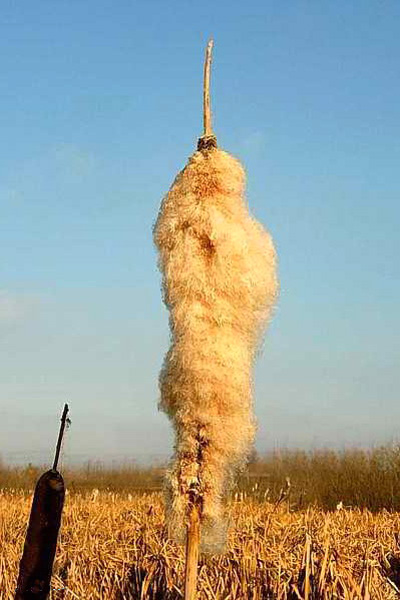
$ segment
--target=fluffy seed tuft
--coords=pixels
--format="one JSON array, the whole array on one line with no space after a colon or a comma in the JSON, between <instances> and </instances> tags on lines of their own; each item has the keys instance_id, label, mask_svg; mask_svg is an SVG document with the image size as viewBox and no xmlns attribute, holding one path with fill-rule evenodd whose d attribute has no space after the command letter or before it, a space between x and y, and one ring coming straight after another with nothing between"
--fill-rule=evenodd
<instances>
[{"instance_id":1,"label":"fluffy seed tuft","mask_svg":"<svg viewBox=\"0 0 400 600\"><path fill-rule=\"evenodd\" d=\"M194 483L202 502L202 549L210 551L222 550L225 541L227 524L223 500L237 473L245 464L254 439L256 425L252 409L252 367L261 336L271 314L277 295L276 256L271 237L250 214L244 197L245 171L239 162L223 150L212 148L194 153L186 166L176 178L169 192L163 200L153 233L154 241L159 253L159 267L163 275L163 297L170 313L171 345L165 357L159 380L161 396L159 406L169 417L175 429L175 455L167 476L167 492L170 533L175 540L183 542L188 495Z\"/></svg>"}]
</instances>

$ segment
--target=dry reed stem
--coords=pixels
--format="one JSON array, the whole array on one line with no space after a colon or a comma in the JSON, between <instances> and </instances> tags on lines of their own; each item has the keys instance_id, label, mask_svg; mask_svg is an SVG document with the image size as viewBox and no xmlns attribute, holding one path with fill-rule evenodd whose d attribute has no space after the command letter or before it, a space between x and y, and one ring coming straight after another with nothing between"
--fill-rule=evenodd
<instances>
[{"instance_id":1,"label":"dry reed stem","mask_svg":"<svg viewBox=\"0 0 400 600\"><path fill-rule=\"evenodd\" d=\"M206 53L204 68L203 98L203 114L204 136L213 136L211 114L210 89L210 83L211 65L213 44L213 40L211 38L207 44Z\"/></svg>"},{"instance_id":2,"label":"dry reed stem","mask_svg":"<svg viewBox=\"0 0 400 600\"><path fill-rule=\"evenodd\" d=\"M200 530L200 514L199 507L196 503L192 501L189 516L189 521L187 527L187 538L185 564L185 600L195 600L196 596L197 578L197 573L199 554Z\"/></svg>"}]
</instances>

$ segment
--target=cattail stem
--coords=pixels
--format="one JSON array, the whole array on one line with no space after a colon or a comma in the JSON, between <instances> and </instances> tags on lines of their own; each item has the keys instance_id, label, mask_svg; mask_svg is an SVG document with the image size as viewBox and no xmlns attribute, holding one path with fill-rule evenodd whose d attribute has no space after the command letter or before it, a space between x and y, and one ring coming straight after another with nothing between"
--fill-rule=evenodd
<instances>
[{"instance_id":1,"label":"cattail stem","mask_svg":"<svg viewBox=\"0 0 400 600\"><path fill-rule=\"evenodd\" d=\"M61 419L61 424L57 443L54 461L53 464L53 471L57 470L58 463L61 447L62 440L64 432L66 422L67 418L67 414L69 409L68 404L65 404L64 407L63 413Z\"/></svg>"},{"instance_id":2,"label":"cattail stem","mask_svg":"<svg viewBox=\"0 0 400 600\"><path fill-rule=\"evenodd\" d=\"M185 576L185 593L184 600L195 600L196 596L197 580L197 571L199 554L200 534L200 513L198 504L192 501L189 517L189 522L187 528L186 553Z\"/></svg>"},{"instance_id":3,"label":"cattail stem","mask_svg":"<svg viewBox=\"0 0 400 600\"><path fill-rule=\"evenodd\" d=\"M207 44L206 53L204 68L203 100L203 114L204 132L204 136L209 136L213 135L211 117L210 90L210 81L211 65L212 55L213 41L211 38Z\"/></svg>"},{"instance_id":4,"label":"cattail stem","mask_svg":"<svg viewBox=\"0 0 400 600\"><path fill-rule=\"evenodd\" d=\"M212 127L212 119L210 95L210 86L211 64L212 59L213 39L210 39L207 45L206 50L204 66L203 95L203 130L204 128L203 136L198 141L198 150L205 150L217 147L217 142Z\"/></svg>"}]
</instances>

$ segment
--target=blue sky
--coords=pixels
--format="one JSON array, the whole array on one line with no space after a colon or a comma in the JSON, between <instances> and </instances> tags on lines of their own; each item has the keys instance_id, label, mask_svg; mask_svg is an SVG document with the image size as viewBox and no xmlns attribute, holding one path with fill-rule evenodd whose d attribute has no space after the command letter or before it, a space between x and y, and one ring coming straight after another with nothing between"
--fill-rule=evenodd
<instances>
[{"instance_id":1,"label":"blue sky","mask_svg":"<svg viewBox=\"0 0 400 600\"><path fill-rule=\"evenodd\" d=\"M281 296L255 370L255 409L259 424L256 446L259 451L278 446L302 447L368 445L397 439L400 420L399 383L399 284L400 40L400 3L393 1L202 2L56 1L4 1L0 17L0 118L2 135L0 145L0 453L8 460L36 459L52 452L64 401L70 402L72 424L65 446L65 459L133 457L139 460L168 456L172 447L172 430L164 414L157 412L157 377L168 342L168 314L163 306L151 230L162 197L195 148L201 129L203 49L210 34L215 40L212 85L213 122L220 146L238 157L247 168L249 209L270 230L278 250Z\"/></svg>"}]
</instances>

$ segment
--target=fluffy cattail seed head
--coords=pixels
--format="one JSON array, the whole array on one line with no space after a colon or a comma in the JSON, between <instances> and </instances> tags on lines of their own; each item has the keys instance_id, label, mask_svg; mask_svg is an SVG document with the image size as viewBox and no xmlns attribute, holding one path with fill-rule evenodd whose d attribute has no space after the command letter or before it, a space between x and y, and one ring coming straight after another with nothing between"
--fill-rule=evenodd
<instances>
[{"instance_id":1,"label":"fluffy cattail seed head","mask_svg":"<svg viewBox=\"0 0 400 600\"><path fill-rule=\"evenodd\" d=\"M183 541L185 520L189 496L195 488L201 501L202 545L205 550L221 550L226 534L223 501L236 473L246 462L253 442L256 426L252 408L252 368L263 330L271 314L277 295L276 256L271 237L250 214L244 195L245 173L240 163L229 154L217 148L214 136L203 136L199 141L200 150L194 153L186 166L176 178L169 192L163 200L153 233L154 241L159 253L159 267L163 275L163 298L170 312L171 345L166 355L159 379L161 395L159 406L171 418L176 434L174 459L167 475L167 491L170 534L179 541Z\"/></svg>"}]
</instances>

